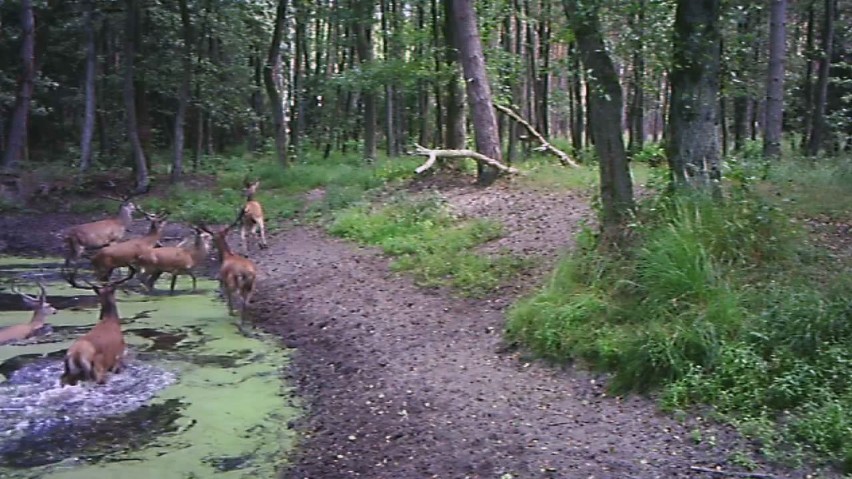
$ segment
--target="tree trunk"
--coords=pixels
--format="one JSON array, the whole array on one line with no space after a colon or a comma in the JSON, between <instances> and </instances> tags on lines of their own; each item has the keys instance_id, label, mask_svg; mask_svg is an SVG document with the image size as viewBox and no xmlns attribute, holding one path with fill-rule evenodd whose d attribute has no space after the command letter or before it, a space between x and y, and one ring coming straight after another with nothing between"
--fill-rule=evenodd
<instances>
[{"instance_id":1,"label":"tree trunk","mask_svg":"<svg viewBox=\"0 0 852 479\"><path fill-rule=\"evenodd\" d=\"M826 113L829 73L833 50L834 24L834 0L825 0L825 12L822 36L822 52L819 60L818 77L814 99L812 126L812 132L807 145L806 155L816 156L823 146L828 129L828 125L825 117Z\"/></svg>"},{"instance_id":2,"label":"tree trunk","mask_svg":"<svg viewBox=\"0 0 852 479\"><path fill-rule=\"evenodd\" d=\"M176 114L174 128L174 155L170 182L175 183L179 181L183 173L183 166L186 114L190 100L192 67L192 52L191 47L193 40L187 0L179 0L179 5L183 34L182 69L183 69L178 101L178 108Z\"/></svg>"},{"instance_id":3,"label":"tree trunk","mask_svg":"<svg viewBox=\"0 0 852 479\"><path fill-rule=\"evenodd\" d=\"M92 158L92 140L94 135L96 107L96 92L95 88L96 78L96 65L97 59L95 41L94 10L94 0L85 0L84 5L84 25L86 36L86 54L84 87L85 93L85 108L80 148L81 154L79 168L80 172L84 172L90 167Z\"/></svg>"},{"instance_id":4,"label":"tree trunk","mask_svg":"<svg viewBox=\"0 0 852 479\"><path fill-rule=\"evenodd\" d=\"M22 43L20 53L23 68L21 76L20 88L11 122L3 164L3 168L8 171L17 170L27 145L30 104L34 88L35 70L35 60L34 56L35 44L35 27L32 0L21 0L21 33Z\"/></svg>"},{"instance_id":5,"label":"tree trunk","mask_svg":"<svg viewBox=\"0 0 852 479\"><path fill-rule=\"evenodd\" d=\"M126 0L125 37L125 44L124 59L125 63L124 80L124 101L127 133L129 140L134 161L134 166L136 178L136 192L142 192L147 191L149 184L149 177L146 157L142 145L139 133L136 108L135 75L134 67L135 45L138 11L139 5L137 0Z\"/></svg>"},{"instance_id":6,"label":"tree trunk","mask_svg":"<svg viewBox=\"0 0 852 479\"><path fill-rule=\"evenodd\" d=\"M575 41L569 47L569 53L571 66L570 83L570 95L572 99L573 109L573 116L571 124L571 135L572 145L575 151L575 155L581 151L583 147L583 139L585 128L585 117L582 90L582 76L580 64L580 58Z\"/></svg>"},{"instance_id":7,"label":"tree trunk","mask_svg":"<svg viewBox=\"0 0 852 479\"><path fill-rule=\"evenodd\" d=\"M452 0L443 0L443 33L446 45L445 63L451 73L448 77L446 84L446 125L444 147L448 149L464 149L466 137L466 124L464 106L464 92L462 88L458 62L458 50L452 19Z\"/></svg>"},{"instance_id":8,"label":"tree trunk","mask_svg":"<svg viewBox=\"0 0 852 479\"><path fill-rule=\"evenodd\" d=\"M295 12L295 36L294 40L295 48L293 61L292 86L293 92L290 119L290 137L289 144L295 153L297 161L300 155L300 140L304 131L304 105L305 99L304 88L304 79L310 66L307 62L303 62L303 54L307 46L307 24L308 18L306 2L297 0L294 2Z\"/></svg>"},{"instance_id":9,"label":"tree trunk","mask_svg":"<svg viewBox=\"0 0 852 479\"><path fill-rule=\"evenodd\" d=\"M625 152L621 127L621 116L623 107L622 92L617 73L603 41L597 7L580 6L578 0L564 0L565 10L574 31L582 62L586 70L590 72L589 98L590 126L595 147L599 160L601 199L602 246L617 245L624 239L625 227L633 206L632 180Z\"/></svg>"},{"instance_id":10,"label":"tree trunk","mask_svg":"<svg viewBox=\"0 0 852 479\"><path fill-rule=\"evenodd\" d=\"M280 54L283 31L286 27L286 20L287 0L279 0L276 12L276 16L272 39L268 53L266 65L264 67L264 82L272 113L277 158L282 167L287 167L288 140L285 126L284 109L281 96L274 77L281 67L281 61Z\"/></svg>"},{"instance_id":11,"label":"tree trunk","mask_svg":"<svg viewBox=\"0 0 852 479\"><path fill-rule=\"evenodd\" d=\"M643 46L644 27L645 17L644 19L645 0L638 0L636 18L634 25L636 32L636 43L634 47L633 57L632 94L629 117L630 139L628 150L635 153L643 148L645 136L644 119L645 114L644 109L644 81L645 67Z\"/></svg>"},{"instance_id":12,"label":"tree trunk","mask_svg":"<svg viewBox=\"0 0 852 479\"><path fill-rule=\"evenodd\" d=\"M473 122L477 151L500 162L502 155L497 128L497 122L480 39L476 22L476 14L473 0L452 0L452 6L456 45L458 49L467 87L467 94ZM481 185L492 184L497 177L498 169L479 162L477 182Z\"/></svg>"},{"instance_id":13,"label":"tree trunk","mask_svg":"<svg viewBox=\"0 0 852 479\"><path fill-rule=\"evenodd\" d=\"M816 0L810 0L807 9L807 22L804 58L806 61L806 69L803 80L802 86L802 90L804 98L802 134L802 143L800 147L801 151L805 151L807 143L812 133L813 106L814 100L813 75L814 67L814 54L815 6Z\"/></svg>"},{"instance_id":14,"label":"tree trunk","mask_svg":"<svg viewBox=\"0 0 852 479\"><path fill-rule=\"evenodd\" d=\"M355 16L356 48L361 69L369 68L373 60L372 26L374 5L372 0L356 0L358 12ZM377 145L376 132L377 115L376 102L376 95L372 86L368 85L362 89L363 119L363 136L364 144L363 157L368 160L374 160L376 156Z\"/></svg>"},{"instance_id":15,"label":"tree trunk","mask_svg":"<svg viewBox=\"0 0 852 479\"><path fill-rule=\"evenodd\" d=\"M786 51L786 20L787 0L772 0L770 13L769 64L766 82L766 106L764 128L764 139L763 152L765 157L778 157L781 153L781 141L784 105L784 82Z\"/></svg>"},{"instance_id":16,"label":"tree trunk","mask_svg":"<svg viewBox=\"0 0 852 479\"><path fill-rule=\"evenodd\" d=\"M676 9L673 46L674 52L671 76L671 99L669 120L667 154L671 173L676 186L707 186L710 179L718 179L720 175L719 160L718 104L720 59L719 44L720 39L719 24L720 0L678 0Z\"/></svg>"}]
</instances>

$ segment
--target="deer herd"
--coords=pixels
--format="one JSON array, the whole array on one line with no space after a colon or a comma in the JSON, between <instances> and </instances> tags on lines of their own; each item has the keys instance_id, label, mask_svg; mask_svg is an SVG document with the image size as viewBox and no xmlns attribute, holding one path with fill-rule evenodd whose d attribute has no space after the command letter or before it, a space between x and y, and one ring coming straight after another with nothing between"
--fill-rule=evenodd
<instances>
[{"instance_id":1,"label":"deer herd","mask_svg":"<svg viewBox=\"0 0 852 479\"><path fill-rule=\"evenodd\" d=\"M237 315L237 297L241 304L241 321L254 293L258 269L252 260L233 251L225 238L239 224L242 248L247 250L246 235L259 235L261 248L267 247L262 205L254 198L260 181L245 183L246 201L239 209L236 219L227 227L216 230L202 223L192 225L194 233L174 246L163 246L162 240L167 214L149 214L132 201L132 195L114 199L120 202L118 213L110 218L74 226L66 230L62 236L66 249L62 275L72 287L93 291L100 302L100 318L93 328L70 344L64 359L64 371L60 379L60 385L75 385L80 381L106 382L108 373L120 373L124 367L126 350L115 294L118 287L140 273L140 282L149 292L163 273L171 273L170 293L174 293L177 276L187 275L192 278L193 292L197 287L196 273L206 259L213 243L219 254L218 280L230 315ZM47 317L58 311L48 303L44 285L39 281L40 295L35 297L14 289L34 315L29 322L0 328L0 344L28 339L44 331ZM148 232L143 236L122 241L138 210L150 221ZM97 284L78 278L78 263L86 250L97 250L90 259ZM118 268L127 268L129 274L118 280L111 280L112 273Z\"/></svg>"}]
</instances>

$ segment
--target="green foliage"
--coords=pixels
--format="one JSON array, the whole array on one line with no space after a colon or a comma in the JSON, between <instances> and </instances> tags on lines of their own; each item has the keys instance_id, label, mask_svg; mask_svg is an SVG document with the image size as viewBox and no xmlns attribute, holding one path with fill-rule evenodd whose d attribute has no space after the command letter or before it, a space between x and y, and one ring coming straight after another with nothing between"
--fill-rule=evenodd
<instances>
[{"instance_id":1,"label":"green foliage","mask_svg":"<svg viewBox=\"0 0 852 479\"><path fill-rule=\"evenodd\" d=\"M852 299L847 298L852 282L829 263L808 264L823 258L813 252L789 218L750 187L761 183L758 176L743 173L723 202L691 195L659 196L642 203L637 216L635 243L619 257L602 255L590 244L562 260L548 283L537 293L516 303L508 314L507 337L522 342L539 355L558 361L580 359L615 373L610 386L617 391L662 389L664 406L675 411L700 402L708 404L760 437L768 453L784 444L797 444L852 469L852 384L846 379L852 376Z\"/></svg>"},{"instance_id":2,"label":"green foliage","mask_svg":"<svg viewBox=\"0 0 852 479\"><path fill-rule=\"evenodd\" d=\"M243 191L245 178L260 179L261 184L256 197L262 204L266 218L273 231L277 221L295 216L303 206L302 195L310 190L322 189L324 193L320 202L310 205L313 211L330 211L342 208L362 199L367 192L391 182L410 177L417 161L381 159L369 165L350 157L338 155L325 159L309 155L306 160L283 168L270 156L254 156L249 154L230 156L212 156L206 159L203 170L215 175L216 188L204 188L177 186L169 189L164 195L143 200L145 209L170 211L172 221L226 223L233 221L244 201Z\"/></svg>"},{"instance_id":3,"label":"green foliage","mask_svg":"<svg viewBox=\"0 0 852 479\"><path fill-rule=\"evenodd\" d=\"M396 258L392 266L396 271L412 271L418 284L431 287L450 286L469 296L480 296L492 291L528 265L520 258L510 255L488 256L474 252L475 247L500 237L502 233L500 225L491 221L477 219L468 221L460 221L453 216L446 206L435 198L416 201L395 200L378 207L356 205L336 213L327 230L332 234L382 248L383 252Z\"/></svg>"}]
</instances>

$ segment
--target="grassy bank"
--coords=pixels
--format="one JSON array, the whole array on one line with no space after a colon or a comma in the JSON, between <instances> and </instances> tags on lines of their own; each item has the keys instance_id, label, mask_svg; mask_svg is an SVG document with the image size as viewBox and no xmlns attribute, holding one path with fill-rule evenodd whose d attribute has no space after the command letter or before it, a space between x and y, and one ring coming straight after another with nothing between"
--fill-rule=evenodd
<instances>
[{"instance_id":1,"label":"grassy bank","mask_svg":"<svg viewBox=\"0 0 852 479\"><path fill-rule=\"evenodd\" d=\"M636 242L618 258L596 252L592 232L583 232L586 247L563 259L541 291L517 303L508 315L507 336L522 342L538 355L557 361L582 360L594 367L613 372L612 388L617 391L661 391L662 405L672 411L706 403L761 442L765 453L789 460L810 453L829 459L848 472L852 471L852 356L852 265L813 245L801 227L803 219L819 215L839 218L851 212L841 205L852 197L852 178L848 161L821 165L817 174L808 163L769 165L744 162L734 163L723 203L702 197L654 195L640 206L635 224Z\"/></svg>"}]
</instances>

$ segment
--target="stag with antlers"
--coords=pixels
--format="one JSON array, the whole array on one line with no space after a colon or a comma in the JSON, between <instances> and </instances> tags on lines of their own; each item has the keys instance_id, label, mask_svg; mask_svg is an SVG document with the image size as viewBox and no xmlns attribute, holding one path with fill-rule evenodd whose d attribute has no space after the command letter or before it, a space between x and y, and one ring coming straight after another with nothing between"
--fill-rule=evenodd
<instances>
[{"instance_id":1,"label":"stag with antlers","mask_svg":"<svg viewBox=\"0 0 852 479\"><path fill-rule=\"evenodd\" d=\"M226 236L234 227L242 221L245 214L245 209L241 209L235 221L220 231L213 231L203 224L198 224L197 228L211 235L219 253L221 264L218 277L222 291L226 298L228 305L229 314L235 315L234 296L239 295L242 301L242 307L241 320L245 315L245 308L249 305L254 291L257 274L257 269L254 263L249 259L233 252L227 242Z\"/></svg>"},{"instance_id":2,"label":"stag with antlers","mask_svg":"<svg viewBox=\"0 0 852 479\"><path fill-rule=\"evenodd\" d=\"M117 287L132 278L136 272L135 268L130 267L130 275L120 280L96 285L86 281L81 285L76 279L76 269L66 276L67 283L76 288L94 291L100 302L100 315L98 323L86 334L74 341L67 351L64 361L64 371L60 379L61 386L75 385L80 381L93 381L99 384L105 384L108 373L120 373L124 366L125 346L115 295Z\"/></svg>"},{"instance_id":3,"label":"stag with antlers","mask_svg":"<svg viewBox=\"0 0 852 479\"><path fill-rule=\"evenodd\" d=\"M108 281L113 271L117 268L135 265L139 256L151 250L160 243L167 215L165 212L158 215L150 214L138 208L150 221L149 232L144 236L118 243L114 243L104 247L92 257L92 265L97 278L101 281Z\"/></svg>"},{"instance_id":4,"label":"stag with antlers","mask_svg":"<svg viewBox=\"0 0 852 479\"><path fill-rule=\"evenodd\" d=\"M16 287L12 290L21 297L26 306L33 310L33 314L31 320L27 323L17 324L5 327L0 330L0 345L8 342L24 340L34 336L45 326L45 320L49 316L57 313L57 310L47 302L47 297L45 289L42 283L38 282L40 293L38 297L31 296L20 291Z\"/></svg>"}]
</instances>

